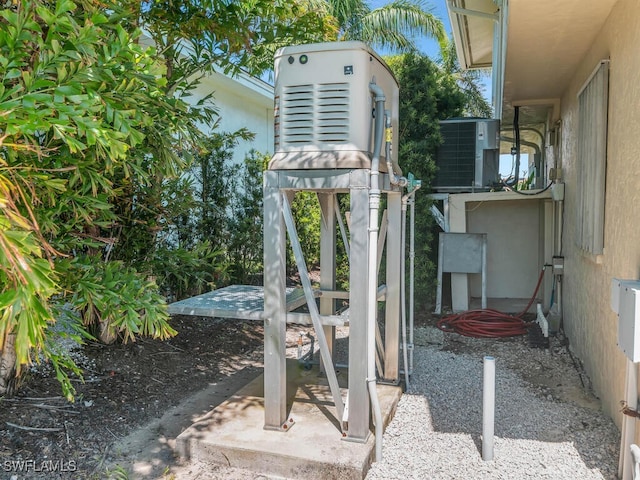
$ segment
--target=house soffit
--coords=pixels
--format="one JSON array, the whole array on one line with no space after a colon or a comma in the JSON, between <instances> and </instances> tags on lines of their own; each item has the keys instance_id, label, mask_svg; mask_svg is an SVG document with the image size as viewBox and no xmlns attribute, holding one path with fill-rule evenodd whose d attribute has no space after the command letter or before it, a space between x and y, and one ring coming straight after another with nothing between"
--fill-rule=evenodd
<instances>
[{"instance_id":1,"label":"house soffit","mask_svg":"<svg viewBox=\"0 0 640 480\"><path fill-rule=\"evenodd\" d=\"M552 101L546 104L541 100L548 99L559 99L568 86L580 62L584 58L609 15L610 11L617 0L538 0L534 1L522 0L510 0L507 33L507 42L504 85L503 92L503 123L513 120L513 106L521 105L520 117L522 121L537 122L544 121L553 107Z\"/></svg>"},{"instance_id":2,"label":"house soffit","mask_svg":"<svg viewBox=\"0 0 640 480\"><path fill-rule=\"evenodd\" d=\"M508 0L508 11L505 65L504 77L502 122L504 127L511 124L515 105L520 105L520 123L544 123L558 106L557 102L567 87L579 63L583 59L609 15L616 0ZM464 16L453 12L457 8L493 13L498 10L496 0L447 0L454 38L461 65L469 68L491 66L494 35L492 20L478 16Z\"/></svg>"},{"instance_id":3,"label":"house soffit","mask_svg":"<svg viewBox=\"0 0 640 480\"><path fill-rule=\"evenodd\" d=\"M450 21L454 40L460 65L465 69L484 68L491 68L493 45L494 20L490 17L497 13L498 8L493 0L447 0Z\"/></svg>"}]
</instances>

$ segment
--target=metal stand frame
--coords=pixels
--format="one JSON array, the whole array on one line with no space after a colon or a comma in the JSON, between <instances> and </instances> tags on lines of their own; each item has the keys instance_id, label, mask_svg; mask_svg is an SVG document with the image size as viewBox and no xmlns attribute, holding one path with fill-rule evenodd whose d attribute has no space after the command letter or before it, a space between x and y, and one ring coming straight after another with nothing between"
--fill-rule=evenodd
<instances>
[{"instance_id":1,"label":"metal stand frame","mask_svg":"<svg viewBox=\"0 0 640 480\"><path fill-rule=\"evenodd\" d=\"M343 436L348 440L363 442L368 439L371 419L369 395L367 389L367 305L370 171L366 169L348 170L271 170L264 173L264 368L265 429L286 431L289 423L286 401L285 337L287 317L285 280L286 274L286 232L292 244L320 349L323 366L332 391ZM379 189L387 195L386 286L385 294L384 359L379 359L378 373L386 382L399 383L399 371L401 244L401 190L390 185L388 175L381 173ZM337 193L350 193L350 234L348 250L350 263L349 326L348 395L343 409L343 400L336 382L332 356L334 329L331 325L331 317L335 311L335 301L340 295L335 289L336 220L342 225L337 213ZM321 289L319 310L316 304L289 209L289 203L295 192L305 190L318 192L322 214L321 237Z\"/></svg>"}]
</instances>

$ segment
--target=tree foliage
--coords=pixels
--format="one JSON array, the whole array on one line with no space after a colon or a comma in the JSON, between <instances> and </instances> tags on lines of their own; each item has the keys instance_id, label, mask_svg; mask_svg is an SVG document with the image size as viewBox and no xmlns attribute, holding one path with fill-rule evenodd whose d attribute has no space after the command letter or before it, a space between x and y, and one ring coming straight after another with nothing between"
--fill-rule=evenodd
<instances>
[{"instance_id":1,"label":"tree foliage","mask_svg":"<svg viewBox=\"0 0 640 480\"><path fill-rule=\"evenodd\" d=\"M0 215L0 345L13 333L18 365L30 363L34 349L48 351L45 339L57 316L52 300L77 291L76 281L81 277L94 296L93 305L106 301L105 293L113 286L107 276L91 268L87 258L113 246L113 239L102 234L119 223L113 204L127 183L149 184L159 171L164 175L173 173L180 160L167 144L173 139L187 143L192 139L192 125L186 104L164 94L154 50L137 44L138 30L127 31L122 24L125 13L116 8L106 10L96 3L88 2L78 5L68 0L59 0L53 4L37 0L29 0L0 11L0 133L0 182L3 200ZM144 332L163 337L174 333L168 325L162 297L153 294L153 285L141 279L141 286L131 283L120 302L127 310L136 309L135 321L129 315L125 324L113 325L111 334ZM71 389L64 373L57 369L69 393Z\"/></svg>"},{"instance_id":2,"label":"tree foliage","mask_svg":"<svg viewBox=\"0 0 640 480\"><path fill-rule=\"evenodd\" d=\"M202 75L212 72L218 66L229 73L245 68L257 71L264 68L273 48L294 38L319 39L330 29L331 19L294 2L258 0L250 2L212 1L170 1L26 0L8 3L0 12L0 350L14 344L18 367L32 362L39 350L52 360L66 393L71 397L73 390L63 366L75 367L55 351L50 343L63 302L76 308L70 313L76 340L90 332L130 340L140 333L164 338L175 333L168 324L165 301L155 285L153 268L167 259L157 257L167 245L158 240L171 215L164 188L169 180L178 178L193 155L207 152L200 126L216 127L216 108L208 97L187 104ZM185 261L215 258L219 252L200 243L191 251L183 250ZM152 42L141 36L140 26L151 35Z\"/></svg>"},{"instance_id":3,"label":"tree foliage","mask_svg":"<svg viewBox=\"0 0 640 480\"><path fill-rule=\"evenodd\" d=\"M266 164L266 158L254 151L239 165L233 161L233 152L239 137L251 138L246 131L212 134L205 143L208 149L195 157L194 162L181 178L165 180L163 203L166 207L166 224L162 230L154 256L152 269L158 277L158 282L170 297L177 300L202 293L230 283L254 283L262 266L262 241L255 241L262 236L262 173Z\"/></svg>"},{"instance_id":4,"label":"tree foliage","mask_svg":"<svg viewBox=\"0 0 640 480\"><path fill-rule=\"evenodd\" d=\"M429 209L432 203L428 195L436 169L433 157L442 140L438 121L458 116L464 112L465 96L457 84L456 79L441 69L429 58L415 54L407 54L386 59L401 85L400 91L399 120L399 160L404 172L410 172L423 181L423 189L417 192L415 199L416 219L415 233L416 263L415 279L417 287L415 301L424 306L432 300L435 287L434 231L436 227Z\"/></svg>"},{"instance_id":5,"label":"tree foliage","mask_svg":"<svg viewBox=\"0 0 640 480\"><path fill-rule=\"evenodd\" d=\"M338 40L358 40L367 43L376 48L380 48L397 52L407 52L417 50L416 39L423 37L431 37L443 43L447 37L441 20L433 14L422 0L394 0L378 8L372 10L367 2L362 0L308 0L317 9L324 8L334 17L339 28Z\"/></svg>"},{"instance_id":6,"label":"tree foliage","mask_svg":"<svg viewBox=\"0 0 640 480\"><path fill-rule=\"evenodd\" d=\"M448 40L442 44L441 57L438 63L445 73L453 77L464 94L465 99L463 112L465 116L488 118L492 117L492 108L482 91L482 81L490 76L490 71L487 69L470 69L464 70L460 67L454 41Z\"/></svg>"},{"instance_id":7,"label":"tree foliage","mask_svg":"<svg viewBox=\"0 0 640 480\"><path fill-rule=\"evenodd\" d=\"M251 284L260 283L263 266L263 197L262 178L270 157L252 150L245 160L243 165L235 172L232 188L233 193L230 204L230 213L227 222L230 233L227 246L229 258L229 274L233 281L243 284Z\"/></svg>"},{"instance_id":8,"label":"tree foliage","mask_svg":"<svg viewBox=\"0 0 640 480\"><path fill-rule=\"evenodd\" d=\"M155 43L166 62L169 87L184 90L202 75L217 70L232 74L244 70L256 76L272 67L275 50L286 45L334 39L337 30L334 19L323 9L313 9L306 1L272 0L235 1L231 0L132 0L139 3L140 21Z\"/></svg>"}]
</instances>

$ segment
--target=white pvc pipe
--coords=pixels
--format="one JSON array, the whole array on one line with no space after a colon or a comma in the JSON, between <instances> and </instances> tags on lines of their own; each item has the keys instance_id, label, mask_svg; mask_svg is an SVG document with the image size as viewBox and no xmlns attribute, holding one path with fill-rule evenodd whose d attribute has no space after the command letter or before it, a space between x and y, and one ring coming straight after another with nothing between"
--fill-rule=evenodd
<instances>
[{"instance_id":1,"label":"white pvc pipe","mask_svg":"<svg viewBox=\"0 0 640 480\"><path fill-rule=\"evenodd\" d=\"M407 323L406 300L406 224L407 202L412 201L412 212L411 222L415 220L414 213L415 215L413 198L420 185L419 183L413 190L402 197L401 207L402 211L401 242L401 283L400 287L401 295L401 310L403 361L406 388L408 391L410 384L409 380L413 370L413 303L414 299L413 290L413 246L414 224L411 225L410 256L410 307L409 345L407 342ZM408 358L409 354L410 349L412 358Z\"/></svg>"},{"instance_id":2,"label":"white pvc pipe","mask_svg":"<svg viewBox=\"0 0 640 480\"><path fill-rule=\"evenodd\" d=\"M635 427L636 419L627 415L623 415L622 424L620 452L619 457L618 477L623 480L631 480L633 476L633 462L631 456L630 445L635 443L636 425ZM638 397L637 390L638 386L637 371L637 366L632 360L627 359L626 375L625 396L626 406L631 409L636 410L638 406Z\"/></svg>"},{"instance_id":3,"label":"white pvc pipe","mask_svg":"<svg viewBox=\"0 0 640 480\"><path fill-rule=\"evenodd\" d=\"M494 428L495 406L495 359L491 356L485 356L483 364L484 365L483 386L483 416L482 439L482 459L486 461L493 460L494 452Z\"/></svg>"},{"instance_id":4,"label":"white pvc pipe","mask_svg":"<svg viewBox=\"0 0 640 480\"><path fill-rule=\"evenodd\" d=\"M374 149L370 174L369 203L368 279L367 332L367 385L374 418L376 457L376 461L382 461L382 444L383 424L381 411L377 393L375 360L376 356L375 333L377 318L377 252L378 218L381 192L379 186L379 162L384 130L384 106L385 98L384 91L374 83L369 83L370 91L375 95L375 124Z\"/></svg>"},{"instance_id":5,"label":"white pvc pipe","mask_svg":"<svg viewBox=\"0 0 640 480\"><path fill-rule=\"evenodd\" d=\"M414 350L414 286L415 256L415 197L413 196L409 199L410 209L410 229L409 252L409 343L410 347L409 358L409 373L413 375L413 370L414 360L413 356Z\"/></svg>"},{"instance_id":6,"label":"white pvc pipe","mask_svg":"<svg viewBox=\"0 0 640 480\"><path fill-rule=\"evenodd\" d=\"M402 197L401 208L402 212L401 227L401 277L400 282L401 304L401 328L402 338L403 364L406 390L409 390L410 386L410 374L408 361L407 334L406 292L406 282L405 278L406 274L405 248L406 240L406 224L407 202L407 197L410 195L405 195Z\"/></svg>"}]
</instances>

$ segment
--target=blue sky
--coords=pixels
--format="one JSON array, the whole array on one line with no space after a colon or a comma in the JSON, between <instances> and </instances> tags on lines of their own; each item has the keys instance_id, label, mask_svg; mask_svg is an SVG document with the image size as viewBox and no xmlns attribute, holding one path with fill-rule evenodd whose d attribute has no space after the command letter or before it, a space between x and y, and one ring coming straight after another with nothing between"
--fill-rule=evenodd
<instances>
[{"instance_id":1,"label":"blue sky","mask_svg":"<svg viewBox=\"0 0 640 480\"><path fill-rule=\"evenodd\" d=\"M431 11L434 15L442 21L445 27L447 34L451 37L451 27L448 12L446 6L446 0L423 0L425 7ZM433 60L439 59L439 46L436 40L426 37L416 39L422 53L427 55ZM489 76L484 82L484 93L489 102L491 102L491 80ZM389 3L390 0L369 0L368 4L373 9L377 8L385 4ZM379 54L384 55L388 52L378 51Z\"/></svg>"},{"instance_id":2,"label":"blue sky","mask_svg":"<svg viewBox=\"0 0 640 480\"><path fill-rule=\"evenodd\" d=\"M423 0L426 8L432 11L432 13L444 23L446 31L450 36L451 32L451 28L446 6L446 0ZM426 37L421 39L417 39L422 52L434 60L438 58L439 54L439 46L435 40ZM387 0L372 0L368 2L371 8L374 9L390 2ZM377 52L383 54L386 52Z\"/></svg>"}]
</instances>

